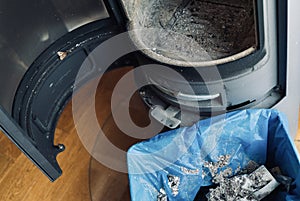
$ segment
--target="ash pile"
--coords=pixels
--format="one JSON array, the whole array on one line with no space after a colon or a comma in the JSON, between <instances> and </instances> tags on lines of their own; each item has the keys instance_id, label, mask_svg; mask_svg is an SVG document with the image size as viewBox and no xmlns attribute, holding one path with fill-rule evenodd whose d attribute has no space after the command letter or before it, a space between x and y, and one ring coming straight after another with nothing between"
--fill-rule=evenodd
<instances>
[{"instance_id":1,"label":"ash pile","mask_svg":"<svg viewBox=\"0 0 300 201\"><path fill-rule=\"evenodd\" d=\"M157 33L150 32L135 36L146 46L159 55L172 59L197 62L211 60L215 60L231 56L241 52L251 47L257 47L257 37L255 21L255 4L250 0L190 0L146 0L136 1L132 0L128 2L136 2L131 4L123 0L125 5L127 5L127 9L132 22L132 27L128 28L131 30L147 28L148 29L156 29Z\"/></svg>"},{"instance_id":2,"label":"ash pile","mask_svg":"<svg viewBox=\"0 0 300 201\"><path fill-rule=\"evenodd\" d=\"M214 180L214 184L215 182L219 186L213 189L210 189L210 191L207 195L208 201L237 201L235 200L244 201L256 201L261 200L271 193L275 188L279 186L279 184L266 168L265 166L261 166L250 174L245 174L239 175L229 178L223 177L219 175L219 179Z\"/></svg>"},{"instance_id":3,"label":"ash pile","mask_svg":"<svg viewBox=\"0 0 300 201\"><path fill-rule=\"evenodd\" d=\"M269 171L264 165L260 165L253 161L249 162L246 168L242 170L239 168L234 171L230 166L230 155L223 155L225 156L220 156L218 162L211 162L205 161L203 167L204 165L203 177L207 176L209 173L212 178L213 185L210 188L204 199L196 197L194 201L201 201L205 200L210 201L259 201L265 198L281 185L288 192L293 179L283 175L278 167L273 168ZM174 196L177 196L180 186L180 177L172 175L168 175L168 186ZM161 188L157 197L157 201L171 201L168 197L165 189Z\"/></svg>"},{"instance_id":4,"label":"ash pile","mask_svg":"<svg viewBox=\"0 0 300 201\"><path fill-rule=\"evenodd\" d=\"M230 159L229 155L225 156L220 156L218 162L205 162L204 167L208 168L210 173L213 177L212 181L216 186L209 189L209 193L205 194L208 201L259 201L263 199L273 192L280 184L284 184L283 185L288 192L290 186L292 182L292 179L283 175L278 167L274 168L269 171L264 165L259 165L251 160L245 170L237 170L233 174L232 168L228 167Z\"/></svg>"}]
</instances>

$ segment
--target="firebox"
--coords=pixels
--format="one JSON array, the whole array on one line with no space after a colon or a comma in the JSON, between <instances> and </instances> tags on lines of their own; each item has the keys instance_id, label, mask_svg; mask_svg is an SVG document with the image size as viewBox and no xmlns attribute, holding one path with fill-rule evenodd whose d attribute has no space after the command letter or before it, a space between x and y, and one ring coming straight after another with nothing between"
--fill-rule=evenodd
<instances>
[{"instance_id":1,"label":"firebox","mask_svg":"<svg viewBox=\"0 0 300 201\"><path fill-rule=\"evenodd\" d=\"M151 116L170 128L188 125L202 118L229 111L248 108L278 108L287 114L291 123L291 134L295 134L300 95L297 91L300 61L297 55L300 51L299 42L300 28L297 22L300 3L296 0L285 1L275 0L126 0L86 0L46 1L32 0L25 2L2 0L3 6L0 10L0 48L1 54L0 81L3 86L0 90L0 102L1 106L0 121L1 128L10 138L51 180L55 180L62 173L55 156L64 150L64 145L54 145L54 133L57 121L62 110L73 94L76 76L83 62L89 60L89 69L79 83L84 84L104 70L95 61L102 59L100 54L95 59L91 54L96 47L117 35L128 31L132 45L136 47L136 51L119 58L109 66L109 70L126 66L134 66L137 70L141 65L150 67L136 74L136 83L148 83L139 89L140 96L149 107ZM157 71L150 66L163 66L163 70ZM170 70L177 75L169 74Z\"/></svg>"},{"instance_id":2,"label":"firebox","mask_svg":"<svg viewBox=\"0 0 300 201\"><path fill-rule=\"evenodd\" d=\"M142 89L143 98L153 109L151 113L155 118L160 120L170 127L177 127L180 123L191 124L194 120L189 114L180 119L172 115L180 113L179 109L173 106L180 105L183 110L201 112L202 116L209 115L213 112L218 112L251 107L271 107L284 96L284 86L278 82L277 49L277 27L273 25L276 20L276 13L272 11L276 9L276 1L268 2L268 6L263 7L267 2L250 0L240 1L231 0L227 1L188 1L152 1L124 3L129 20L128 29L133 31L132 40L146 56L141 63L151 63L155 61L166 64L183 76L184 81L165 73L148 71L143 75L138 75L139 79L147 79L151 85ZM138 33L140 29L155 29L142 34ZM177 112L168 113L170 106ZM192 89L188 89L187 85L192 86Z\"/></svg>"}]
</instances>

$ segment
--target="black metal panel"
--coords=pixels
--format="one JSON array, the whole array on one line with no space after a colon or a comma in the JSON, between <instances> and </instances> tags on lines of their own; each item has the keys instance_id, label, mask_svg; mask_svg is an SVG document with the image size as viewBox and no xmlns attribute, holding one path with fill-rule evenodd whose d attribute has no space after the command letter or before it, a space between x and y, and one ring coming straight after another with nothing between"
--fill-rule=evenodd
<instances>
[{"instance_id":1,"label":"black metal panel","mask_svg":"<svg viewBox=\"0 0 300 201\"><path fill-rule=\"evenodd\" d=\"M60 146L54 146L54 133L58 119L65 105L72 95L74 83L77 73L83 62L91 51L99 44L120 32L119 26L113 25L111 20L107 19L94 23L70 33L56 42L35 61L26 74L19 88L15 99L13 111L14 117L25 131L24 134L29 136L34 142L36 147L44 157L54 163L52 164L58 167L54 153ZM91 71L87 72L86 79L92 78L96 72L101 72L101 68L97 67L91 60ZM62 61L56 52L71 50L68 54Z\"/></svg>"},{"instance_id":2,"label":"black metal panel","mask_svg":"<svg viewBox=\"0 0 300 201\"><path fill-rule=\"evenodd\" d=\"M287 29L288 27L287 22L287 18L288 14L287 11L288 1L284 1L278 0L277 3L277 11L278 13L277 18L278 28L277 26L278 44L278 69L279 73L278 74L279 86L279 90L281 90L282 91L284 95L286 95L287 81L286 79L287 75Z\"/></svg>"},{"instance_id":3,"label":"black metal panel","mask_svg":"<svg viewBox=\"0 0 300 201\"><path fill-rule=\"evenodd\" d=\"M0 85L6 87L1 87L0 92L0 104L10 113L15 93L20 82L25 73L34 60L53 43L61 37L71 31L85 24L101 19L108 18L109 16L105 8L102 0L67 0L63 1L59 0L53 0L49 1L43 0L29 0L25 1L11 0L1 0L0 5Z\"/></svg>"},{"instance_id":4,"label":"black metal panel","mask_svg":"<svg viewBox=\"0 0 300 201\"><path fill-rule=\"evenodd\" d=\"M0 124L2 129L19 148L53 181L61 175L61 170L56 160L57 154L65 149L63 145L54 145L54 133L58 119L64 107L72 95L74 83L77 73L82 63L93 49L103 42L124 30L116 16L120 18L118 9L115 6L109 18L107 12L102 1L89 0L82 3L81 1L38 1L32 0L31 4L26 2L22 12L16 16L24 14L24 18L26 27L21 26L22 18L16 19L17 17L12 19L20 29L24 29L24 33L20 39L13 41L13 37L18 33L10 33L12 38L7 46L12 49L16 56L7 55L7 60L16 59L10 63L18 65L6 65L0 67L2 81L7 85L7 79L14 75L18 75L11 85L4 87L7 90L0 94L0 104L4 105L6 110L10 110L12 101L14 97L13 116L19 125L6 113L0 117ZM84 82L96 75L95 72L101 72L101 69L91 60L91 71L87 72L86 79L81 81ZM40 33L38 27L43 26L47 30L52 30L47 34L42 36L42 38L36 38ZM9 6L6 13L10 16L8 12L18 12L16 2L10 2L14 6ZM66 58L59 57L58 52L66 52ZM119 64L124 64L128 61L120 60ZM29 21L32 21L32 28L27 28L30 25ZM103 16L105 19L94 21ZM3 18L0 17L0 22L4 22ZM18 88L15 96L16 85ZM112 68L119 65L115 64ZM41 15L40 19L37 13ZM6 49L0 49L2 52ZM5 29L2 33L6 33ZM53 32L54 35L49 34Z\"/></svg>"},{"instance_id":5,"label":"black metal panel","mask_svg":"<svg viewBox=\"0 0 300 201\"><path fill-rule=\"evenodd\" d=\"M56 155L64 149L60 145L57 149L53 148L52 153L53 158L47 158L43 155L40 152L35 146L34 142L28 137L27 137L25 133L14 120L10 116L4 109L1 105L0 108L0 130L14 143L47 177L52 181L56 180L62 173L62 172L56 161Z\"/></svg>"}]
</instances>

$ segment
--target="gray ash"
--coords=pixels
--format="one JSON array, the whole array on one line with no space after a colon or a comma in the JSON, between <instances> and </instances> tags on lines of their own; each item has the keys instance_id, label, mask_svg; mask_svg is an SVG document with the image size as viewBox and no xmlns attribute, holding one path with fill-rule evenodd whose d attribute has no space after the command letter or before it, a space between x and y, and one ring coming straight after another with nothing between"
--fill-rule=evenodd
<instances>
[{"instance_id":1,"label":"gray ash","mask_svg":"<svg viewBox=\"0 0 300 201\"><path fill-rule=\"evenodd\" d=\"M157 197L157 201L168 201L166 193L164 189L162 188L161 188Z\"/></svg>"},{"instance_id":2,"label":"gray ash","mask_svg":"<svg viewBox=\"0 0 300 201\"><path fill-rule=\"evenodd\" d=\"M273 191L279 184L264 166L260 166L260 167L250 174L246 174L234 176L230 178L223 177L219 178L218 183L220 185L213 189L210 189L207 195L208 201L257 201L262 199Z\"/></svg>"},{"instance_id":3,"label":"gray ash","mask_svg":"<svg viewBox=\"0 0 300 201\"><path fill-rule=\"evenodd\" d=\"M203 166L208 169L216 184L218 182L219 178L223 177L227 177L231 175L232 175L232 169L230 168L224 169L226 170L220 171L220 170L225 167L228 166L231 156L229 155L223 155L225 156L220 156L217 161L218 162L211 162L205 161Z\"/></svg>"},{"instance_id":4,"label":"gray ash","mask_svg":"<svg viewBox=\"0 0 300 201\"><path fill-rule=\"evenodd\" d=\"M203 53L209 55L210 59L218 59L233 55L251 47L256 46L256 34L254 10L255 6L252 0L140 0L135 6L135 10L130 13L135 14L132 19L137 27L134 28L156 28L165 30L165 33L158 33L159 40L155 40L152 35L149 39L146 35L141 37L148 47L154 47L153 51L167 57L171 57L175 55L168 55L173 51L181 54L179 60L184 59L188 61L199 61L209 59ZM185 45L188 44L193 44L189 39L199 45ZM186 36L180 38L178 35Z\"/></svg>"},{"instance_id":5,"label":"gray ash","mask_svg":"<svg viewBox=\"0 0 300 201\"><path fill-rule=\"evenodd\" d=\"M168 185L172 192L173 197L174 196L177 196L179 192L179 190L180 178L176 176L172 175L168 175L167 178L168 176Z\"/></svg>"}]
</instances>

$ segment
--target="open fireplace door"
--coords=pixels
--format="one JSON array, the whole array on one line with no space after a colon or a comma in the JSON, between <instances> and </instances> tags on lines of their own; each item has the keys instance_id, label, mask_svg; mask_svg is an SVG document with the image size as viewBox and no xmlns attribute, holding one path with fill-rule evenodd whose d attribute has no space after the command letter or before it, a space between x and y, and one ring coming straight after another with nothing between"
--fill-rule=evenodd
<instances>
[{"instance_id":1,"label":"open fireplace door","mask_svg":"<svg viewBox=\"0 0 300 201\"><path fill-rule=\"evenodd\" d=\"M126 31L124 23L126 19L122 12L121 4L114 0L88 0L83 2L79 0L57 1L46 1L32 0L25 3L5 0L1 0L5 8L5 15L0 15L0 52L3 52L5 60L0 59L0 84L5 85L0 90L0 129L52 182L61 176L62 171L56 159L57 155L66 149L63 144L54 144L54 134L58 119L65 106L71 98L74 90L74 85L77 74L82 64L89 55L99 44L120 33ZM91 61L91 69L81 81L82 85L92 79L100 73L104 73L102 68ZM125 58L121 58L110 66L109 70L127 65L134 65ZM19 32L11 32L15 27L19 27L22 34L19 38L12 38ZM24 23L28 23L28 27L23 28ZM12 57L11 52L15 53Z\"/></svg>"}]
</instances>

